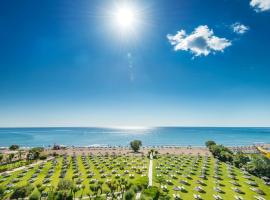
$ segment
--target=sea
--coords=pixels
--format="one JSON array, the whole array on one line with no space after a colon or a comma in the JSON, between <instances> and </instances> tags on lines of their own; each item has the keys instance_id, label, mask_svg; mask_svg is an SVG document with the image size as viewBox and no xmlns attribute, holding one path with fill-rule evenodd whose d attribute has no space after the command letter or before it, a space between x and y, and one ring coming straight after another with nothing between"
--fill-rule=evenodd
<instances>
[{"instance_id":1,"label":"sea","mask_svg":"<svg viewBox=\"0 0 270 200\"><path fill-rule=\"evenodd\" d=\"M35 146L49 147L55 144L69 146L85 147L88 146L128 146L131 140L141 140L144 146L204 146L205 141L209 140L213 140L220 144L231 146L237 146L270 143L270 128L227 127L174 127L128 128L104 128L84 127L82 128L59 127L55 128L0 128L0 147L7 147L13 144L17 144L23 147L37 147Z\"/></svg>"}]
</instances>

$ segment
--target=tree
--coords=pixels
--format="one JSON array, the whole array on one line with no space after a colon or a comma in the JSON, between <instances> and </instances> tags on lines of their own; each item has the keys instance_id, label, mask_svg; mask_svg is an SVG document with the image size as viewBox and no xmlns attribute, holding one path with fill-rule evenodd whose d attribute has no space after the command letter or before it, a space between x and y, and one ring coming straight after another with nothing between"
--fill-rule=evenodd
<instances>
[{"instance_id":1,"label":"tree","mask_svg":"<svg viewBox=\"0 0 270 200\"><path fill-rule=\"evenodd\" d=\"M1 163L4 157L3 154L0 154L0 163Z\"/></svg>"},{"instance_id":2,"label":"tree","mask_svg":"<svg viewBox=\"0 0 270 200\"><path fill-rule=\"evenodd\" d=\"M217 145L216 144L214 141L210 140L208 141L206 141L205 144L207 148L209 148L213 145Z\"/></svg>"},{"instance_id":3,"label":"tree","mask_svg":"<svg viewBox=\"0 0 270 200\"><path fill-rule=\"evenodd\" d=\"M270 160L264 156L259 154L257 156L256 154L251 156L250 162L248 162L245 168L252 174L253 174L260 177L264 176L269 177L270 177Z\"/></svg>"},{"instance_id":4,"label":"tree","mask_svg":"<svg viewBox=\"0 0 270 200\"><path fill-rule=\"evenodd\" d=\"M139 140L133 140L135 141L131 141L130 144L131 149L135 152L138 152L141 146L142 146L142 142Z\"/></svg>"},{"instance_id":5,"label":"tree","mask_svg":"<svg viewBox=\"0 0 270 200\"><path fill-rule=\"evenodd\" d=\"M118 182L122 196L123 196L124 192L127 188L128 184L128 181L124 178L120 178L118 181Z\"/></svg>"},{"instance_id":6,"label":"tree","mask_svg":"<svg viewBox=\"0 0 270 200\"><path fill-rule=\"evenodd\" d=\"M19 160L23 159L22 158L23 151L21 150L19 150L18 153Z\"/></svg>"},{"instance_id":7,"label":"tree","mask_svg":"<svg viewBox=\"0 0 270 200\"><path fill-rule=\"evenodd\" d=\"M12 153L8 155L9 164L10 163L11 163L15 155L16 154Z\"/></svg>"},{"instance_id":8,"label":"tree","mask_svg":"<svg viewBox=\"0 0 270 200\"><path fill-rule=\"evenodd\" d=\"M27 160L35 160L39 159L41 152L45 150L44 149L43 147L34 147L36 148L32 148L31 151L30 149L27 155Z\"/></svg>"},{"instance_id":9,"label":"tree","mask_svg":"<svg viewBox=\"0 0 270 200\"><path fill-rule=\"evenodd\" d=\"M96 199L98 193L99 187L98 185L94 184L95 185L90 185L90 189L93 193Z\"/></svg>"},{"instance_id":10,"label":"tree","mask_svg":"<svg viewBox=\"0 0 270 200\"><path fill-rule=\"evenodd\" d=\"M76 195L76 194L79 190L81 188L78 187L74 184L72 187L73 199L75 199Z\"/></svg>"},{"instance_id":11,"label":"tree","mask_svg":"<svg viewBox=\"0 0 270 200\"><path fill-rule=\"evenodd\" d=\"M110 181L112 180L106 182L106 183L108 187L109 188L112 195L113 200L114 198L114 194L117 188L117 185L115 181Z\"/></svg>"},{"instance_id":12,"label":"tree","mask_svg":"<svg viewBox=\"0 0 270 200\"><path fill-rule=\"evenodd\" d=\"M233 158L233 152L229 149L226 147L222 145L211 145L209 149L213 155L215 157L220 160L224 162L232 162Z\"/></svg>"},{"instance_id":13,"label":"tree","mask_svg":"<svg viewBox=\"0 0 270 200\"><path fill-rule=\"evenodd\" d=\"M14 144L10 146L9 149L10 150L14 150L12 151L17 150L19 149L19 145Z\"/></svg>"},{"instance_id":14,"label":"tree","mask_svg":"<svg viewBox=\"0 0 270 200\"><path fill-rule=\"evenodd\" d=\"M248 156L247 156L242 152L237 152L234 156L233 161L234 165L239 168L240 168L246 165L250 160Z\"/></svg>"},{"instance_id":15,"label":"tree","mask_svg":"<svg viewBox=\"0 0 270 200\"><path fill-rule=\"evenodd\" d=\"M104 182L101 180L99 180L97 184L98 184L98 190L99 188L101 195L103 192L102 187Z\"/></svg>"}]
</instances>

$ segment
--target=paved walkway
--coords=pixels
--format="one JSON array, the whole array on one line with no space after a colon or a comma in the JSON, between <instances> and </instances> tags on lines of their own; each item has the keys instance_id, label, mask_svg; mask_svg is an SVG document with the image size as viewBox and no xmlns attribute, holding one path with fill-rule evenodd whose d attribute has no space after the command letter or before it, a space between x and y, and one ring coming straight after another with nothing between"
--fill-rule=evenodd
<instances>
[{"instance_id":1,"label":"paved walkway","mask_svg":"<svg viewBox=\"0 0 270 200\"><path fill-rule=\"evenodd\" d=\"M141 193L139 192L137 193L136 194L136 200L139 200L141 196Z\"/></svg>"},{"instance_id":2,"label":"paved walkway","mask_svg":"<svg viewBox=\"0 0 270 200\"><path fill-rule=\"evenodd\" d=\"M153 162L153 158L152 154L150 154L150 158L149 167L148 176L149 182L148 186L152 186L152 174Z\"/></svg>"}]
</instances>

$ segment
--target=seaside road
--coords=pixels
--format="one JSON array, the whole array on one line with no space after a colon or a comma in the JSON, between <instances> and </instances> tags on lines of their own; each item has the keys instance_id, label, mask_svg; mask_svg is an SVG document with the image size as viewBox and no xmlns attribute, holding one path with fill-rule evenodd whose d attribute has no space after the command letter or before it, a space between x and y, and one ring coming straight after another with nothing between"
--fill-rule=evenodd
<instances>
[{"instance_id":1,"label":"seaside road","mask_svg":"<svg viewBox=\"0 0 270 200\"><path fill-rule=\"evenodd\" d=\"M148 186L152 186L152 173L153 161L153 157L151 153L150 158L149 167L148 176L149 182Z\"/></svg>"},{"instance_id":2,"label":"seaside road","mask_svg":"<svg viewBox=\"0 0 270 200\"><path fill-rule=\"evenodd\" d=\"M1 172L0 175L5 174L3 173L7 173L7 174L15 172L21 170L25 169L29 167L37 165L43 162L46 162L51 160L55 157L50 157L45 160L41 160L39 161L26 166L24 166L17 168L7 171Z\"/></svg>"}]
</instances>

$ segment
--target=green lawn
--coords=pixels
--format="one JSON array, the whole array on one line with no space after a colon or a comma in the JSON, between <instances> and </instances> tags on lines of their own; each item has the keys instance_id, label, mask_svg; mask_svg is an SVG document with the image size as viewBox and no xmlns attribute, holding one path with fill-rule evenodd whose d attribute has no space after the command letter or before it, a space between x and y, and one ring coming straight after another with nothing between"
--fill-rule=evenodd
<instances>
[{"instance_id":1,"label":"green lawn","mask_svg":"<svg viewBox=\"0 0 270 200\"><path fill-rule=\"evenodd\" d=\"M153 160L153 184L162 190L161 185L166 188L163 193L167 195L170 199L174 199L172 195L177 194L183 199L186 200L194 199L193 194L199 194L203 200L209 200L214 199L213 195L218 195L226 200L233 200L235 195L240 196L246 200L253 200L255 196L262 196L265 200L270 199L270 188L264 184L263 180L243 172L239 169L217 161L212 157L184 155L163 155ZM79 185L80 189L76 194L76 197L87 196L92 193L89 186L96 181L103 181L102 190L109 190L106 181L111 180L118 180L123 177L131 183L135 184L143 178L147 179L149 160L145 157L120 155L116 156L86 155L84 156L59 156L52 160L47 161L25 170L17 171L6 177L0 177L0 186L4 187L6 191L4 199L9 197L15 187L31 184L36 186L40 185L44 186L44 192L48 192L52 189L56 190L60 178L72 180L74 184ZM265 193L264 195L259 195L250 188L259 189ZM185 191L174 191L177 186L184 186ZM258 186L250 186L247 181L255 182ZM240 194L234 191L233 187L237 188L243 192ZM234 186L231 181L237 182L240 186ZM202 191L196 191L195 188L200 186ZM220 188L221 192L215 191L214 187ZM205 173L205 179L199 176ZM233 175L235 180L232 179L231 175ZM186 184L179 182L186 181ZM216 175L219 177L214 177Z\"/></svg>"},{"instance_id":2,"label":"green lawn","mask_svg":"<svg viewBox=\"0 0 270 200\"><path fill-rule=\"evenodd\" d=\"M219 195L224 199L235 199L235 195L240 196L244 199L249 200L255 199L254 196L260 196L249 188L253 188L252 187L263 191L266 195L259 195L266 199L270 199L270 188L264 184L263 180L253 176L249 177L252 180L248 180L240 169L228 165L220 162L216 162L214 158L210 157L182 155L176 156L169 155L165 156L161 156L157 159L154 160L154 170L153 168L154 185L160 188L163 186L165 192L173 199L173 194L178 194L183 199L189 200L194 198L193 194L197 194L201 196L201 198L207 200L214 199L213 195ZM235 175L235 180L240 186L234 186L231 182L233 179L228 176ZM246 181L251 181L257 183L258 187L250 186ZM174 187L179 187L184 186L186 191L176 191ZM232 188L238 188L243 192L240 194L234 191ZM205 171L206 179L200 178L202 171ZM214 191L214 187L220 187L221 192ZM201 192L194 189L200 186ZM188 184L184 184L179 181L184 180ZM218 177L214 178L215 174L219 176L219 181Z\"/></svg>"},{"instance_id":3,"label":"green lawn","mask_svg":"<svg viewBox=\"0 0 270 200\"><path fill-rule=\"evenodd\" d=\"M26 170L17 171L6 177L0 177L0 185L5 187L7 193L4 198L8 198L15 187L25 185L30 183L36 186L39 184L46 187L45 191L48 191L52 189L56 189L62 173L63 171L63 178L71 180L81 188L76 194L76 197L86 196L90 193L90 181L101 180L105 183L101 186L105 191L109 187L105 184L107 180L119 180L122 176L131 183L134 183L143 177L147 178L148 166L148 159L140 156L102 156L86 155L84 156L62 156L58 157L53 160L40 164ZM91 177L88 175L90 174L94 175Z\"/></svg>"},{"instance_id":4,"label":"green lawn","mask_svg":"<svg viewBox=\"0 0 270 200\"><path fill-rule=\"evenodd\" d=\"M2 172L10 170L23 166L27 164L27 162L23 160L17 160L19 161L15 161L11 163L3 164L0 165L0 172Z\"/></svg>"}]
</instances>

